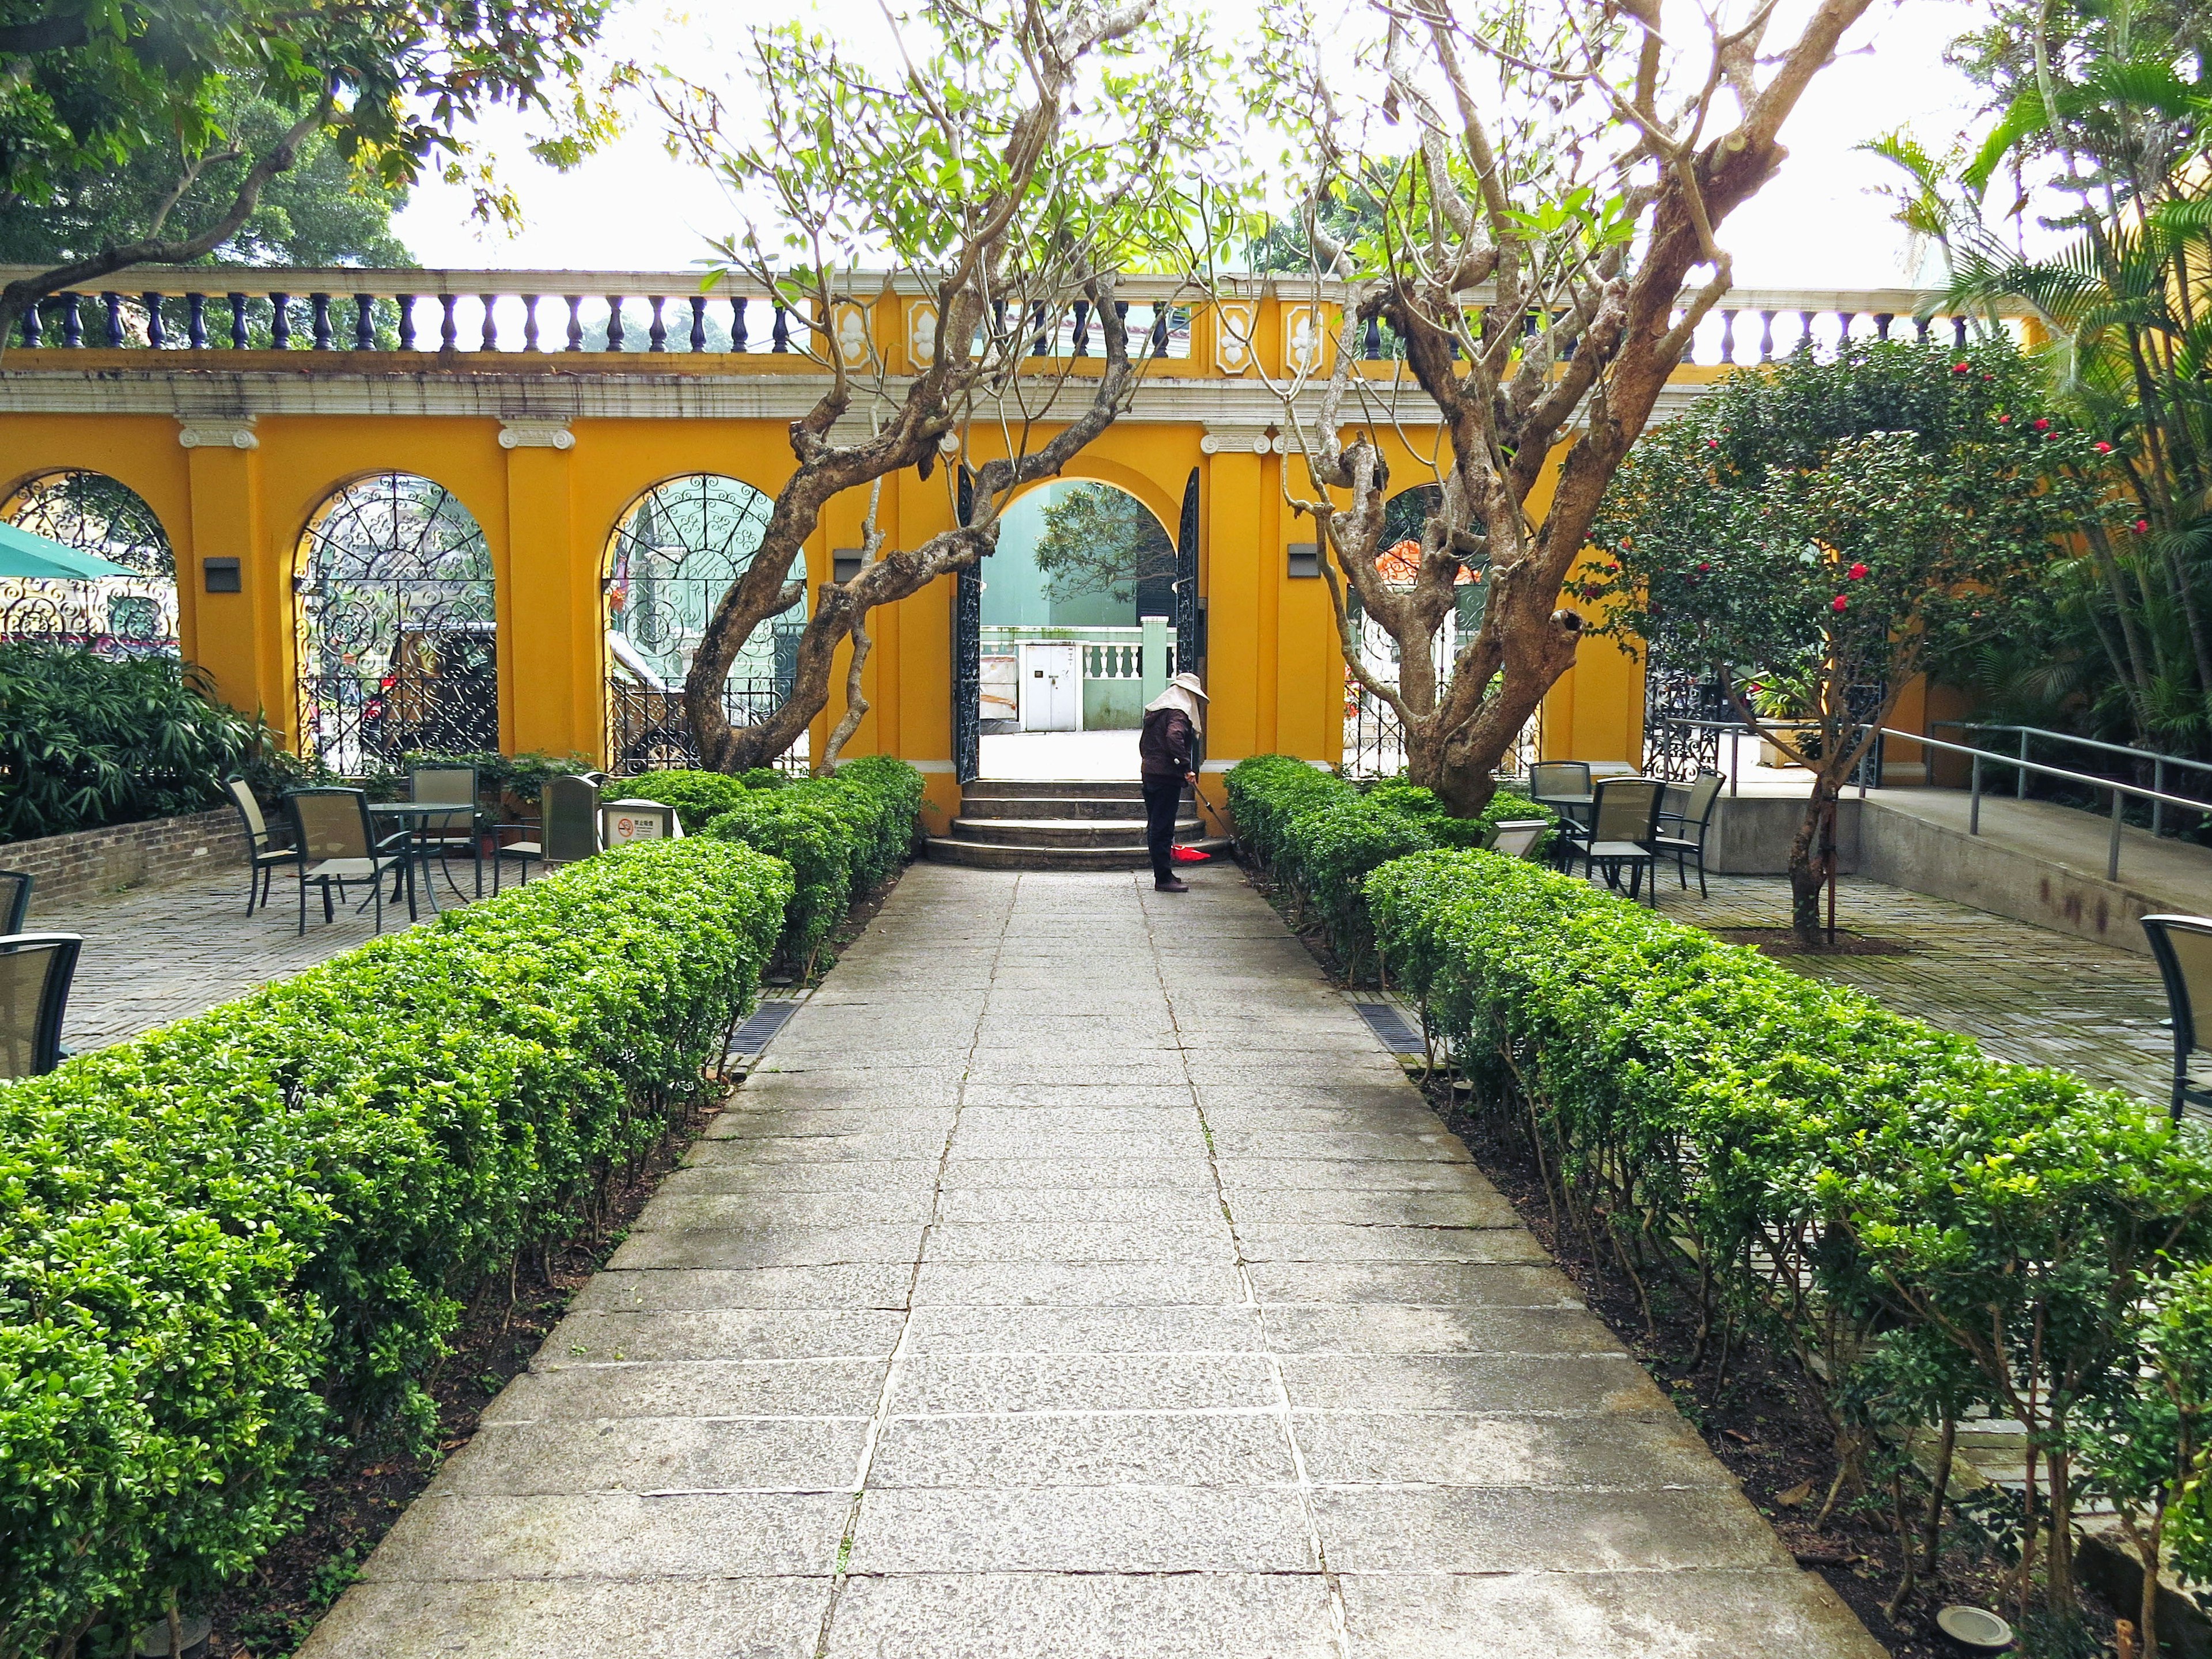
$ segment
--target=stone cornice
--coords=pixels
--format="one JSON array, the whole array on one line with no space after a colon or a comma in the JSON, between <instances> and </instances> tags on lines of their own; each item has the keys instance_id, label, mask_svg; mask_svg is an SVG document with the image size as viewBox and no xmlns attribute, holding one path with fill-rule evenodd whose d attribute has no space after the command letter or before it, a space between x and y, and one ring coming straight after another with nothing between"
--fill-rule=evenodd
<instances>
[{"instance_id":1,"label":"stone cornice","mask_svg":"<svg viewBox=\"0 0 2212 1659\"><path fill-rule=\"evenodd\" d=\"M258 440L254 431L255 416L250 413L192 416L179 415L179 446L185 448L226 448L249 450L258 447Z\"/></svg>"}]
</instances>

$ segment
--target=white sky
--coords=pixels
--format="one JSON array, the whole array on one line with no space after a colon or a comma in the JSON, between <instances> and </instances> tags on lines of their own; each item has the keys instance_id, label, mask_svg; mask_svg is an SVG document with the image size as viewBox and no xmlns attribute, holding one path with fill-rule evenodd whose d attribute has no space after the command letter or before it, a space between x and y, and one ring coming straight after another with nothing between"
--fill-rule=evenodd
<instances>
[{"instance_id":1,"label":"white sky","mask_svg":"<svg viewBox=\"0 0 2212 1659\"><path fill-rule=\"evenodd\" d=\"M1884 0L1847 40L1856 49L1821 74L1784 132L1791 155L1777 179L1725 224L1722 240L1734 252L1739 287L1838 289L1896 285L1912 279L1904 264L1905 239L1873 187L1902 176L1854 147L1903 124L1939 152L1971 123L1973 88L1942 62L1944 45L1972 23L1978 9L1968 0ZM435 183L422 188L397 220L398 233L425 266L686 270L705 255L707 237L734 229L734 216L713 180L663 152L650 111L641 111L628 135L568 174L556 173L520 155L502 169L520 196L527 224L514 237L471 223L465 193ZM617 52L649 54L655 33L683 42L701 79L722 53L699 21L666 25L659 0L633 0L611 36ZM884 25L868 0L740 0L746 20L803 15L828 32L880 33ZM1218 0L1216 15L1246 15L1254 0Z\"/></svg>"}]
</instances>

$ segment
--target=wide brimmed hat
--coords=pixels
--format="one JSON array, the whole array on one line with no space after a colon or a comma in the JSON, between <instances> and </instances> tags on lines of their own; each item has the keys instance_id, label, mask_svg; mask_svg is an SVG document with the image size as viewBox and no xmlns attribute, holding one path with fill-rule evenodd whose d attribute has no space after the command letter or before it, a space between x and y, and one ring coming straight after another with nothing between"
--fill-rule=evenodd
<instances>
[{"instance_id":1,"label":"wide brimmed hat","mask_svg":"<svg viewBox=\"0 0 2212 1659\"><path fill-rule=\"evenodd\" d=\"M1184 690L1203 701L1208 700L1208 695L1194 673L1182 672L1173 676L1168 683L1169 687Z\"/></svg>"}]
</instances>

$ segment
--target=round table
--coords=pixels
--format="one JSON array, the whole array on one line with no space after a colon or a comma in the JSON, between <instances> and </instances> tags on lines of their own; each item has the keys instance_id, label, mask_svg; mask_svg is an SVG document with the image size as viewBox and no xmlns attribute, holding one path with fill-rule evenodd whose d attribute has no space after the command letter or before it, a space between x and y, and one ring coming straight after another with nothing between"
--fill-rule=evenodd
<instances>
[{"instance_id":1,"label":"round table","mask_svg":"<svg viewBox=\"0 0 2212 1659\"><path fill-rule=\"evenodd\" d=\"M382 841L386 824L398 824L413 836L422 824L434 817L466 813L470 817L472 857L477 867L477 896L482 897L482 860L474 833L475 807L467 803L397 801L369 804L368 810ZM410 838L410 860L419 859L427 866L429 852L428 846ZM438 909L434 881L426 881L422 888L434 912ZM467 902L468 896L453 879L449 866L446 874L448 884L456 896Z\"/></svg>"}]
</instances>

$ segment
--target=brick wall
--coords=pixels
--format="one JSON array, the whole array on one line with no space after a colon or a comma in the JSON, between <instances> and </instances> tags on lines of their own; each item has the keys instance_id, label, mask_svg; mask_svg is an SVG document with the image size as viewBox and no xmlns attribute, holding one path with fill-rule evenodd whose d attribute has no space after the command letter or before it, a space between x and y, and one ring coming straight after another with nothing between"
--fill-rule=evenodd
<instances>
[{"instance_id":1,"label":"brick wall","mask_svg":"<svg viewBox=\"0 0 2212 1659\"><path fill-rule=\"evenodd\" d=\"M27 925L33 931L70 931L68 908L81 900L125 885L197 878L213 885L236 885L242 902L246 878L244 833L234 808L226 807L191 816L149 821L29 841L0 843L0 869L28 872L35 878Z\"/></svg>"}]
</instances>

